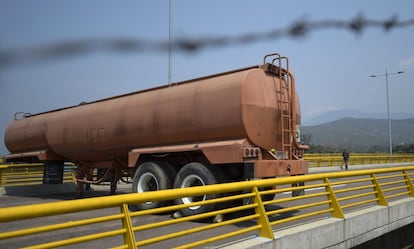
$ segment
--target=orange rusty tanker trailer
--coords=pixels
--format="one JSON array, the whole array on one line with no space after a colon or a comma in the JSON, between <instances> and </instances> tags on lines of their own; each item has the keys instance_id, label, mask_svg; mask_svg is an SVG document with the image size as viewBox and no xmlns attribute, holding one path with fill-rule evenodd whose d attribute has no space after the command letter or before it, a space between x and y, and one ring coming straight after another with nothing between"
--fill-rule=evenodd
<instances>
[{"instance_id":1,"label":"orange rusty tanker trailer","mask_svg":"<svg viewBox=\"0 0 414 249\"><path fill-rule=\"evenodd\" d=\"M115 192L116 184L122 176L133 176L133 192L141 192L172 188L177 188L249 179L304 174L308 172L307 162L301 159L306 146L299 144L296 137L300 123L299 105L296 93L293 74L289 71L287 58L276 54L265 56L263 65L250 67L114 97L74 106L32 115L23 113L10 124L5 133L5 143L11 154L5 158L9 161L45 161L44 183L58 183L62 181L63 162L70 161L79 166L77 172L78 190L81 195L83 188L82 183L100 183L104 181L111 181L111 190ZM153 208L164 204L156 202L149 202L137 205L141 209ZM184 215L206 211L198 207L184 210ZM191 201L188 197L176 201L180 203ZM97 175L89 173L96 168L100 169ZM202 198L212 198L215 196L205 196Z\"/></svg>"}]
</instances>

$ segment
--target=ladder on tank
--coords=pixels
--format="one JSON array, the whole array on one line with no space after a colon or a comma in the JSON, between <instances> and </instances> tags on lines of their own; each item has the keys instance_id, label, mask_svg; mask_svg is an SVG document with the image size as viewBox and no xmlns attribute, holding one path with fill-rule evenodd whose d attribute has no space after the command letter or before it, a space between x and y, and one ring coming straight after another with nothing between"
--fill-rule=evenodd
<instances>
[{"instance_id":1,"label":"ladder on tank","mask_svg":"<svg viewBox=\"0 0 414 249\"><path fill-rule=\"evenodd\" d=\"M292 115L294 115L292 109L292 93L293 95L291 84L292 84L291 79L289 72L288 58L280 56L280 54L271 54L264 57L265 63L268 56L272 56L276 57L272 61L272 66L276 66L277 73L279 77L279 84L275 85L276 94L279 98L278 101L278 105L280 112L281 150L281 155L282 159L289 160L293 160L293 130L294 128L292 122ZM285 64L285 69L282 68L282 64ZM276 61L277 65L274 65ZM279 97L277 94L279 91Z\"/></svg>"}]
</instances>

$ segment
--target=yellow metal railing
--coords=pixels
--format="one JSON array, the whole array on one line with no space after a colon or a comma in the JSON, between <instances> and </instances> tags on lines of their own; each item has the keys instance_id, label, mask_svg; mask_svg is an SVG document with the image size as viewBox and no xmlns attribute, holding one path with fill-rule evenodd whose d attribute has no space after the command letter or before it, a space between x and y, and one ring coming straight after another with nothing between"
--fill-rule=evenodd
<instances>
[{"instance_id":1,"label":"yellow metal railing","mask_svg":"<svg viewBox=\"0 0 414 249\"><path fill-rule=\"evenodd\" d=\"M39 163L9 164L2 163L2 159L0 156L0 187L42 184L43 178L43 171L44 163ZM349 161L349 165L375 164L388 163L395 163L414 162L414 154L394 154L392 158L390 158L389 154L356 153L351 155ZM333 154L305 154L304 159L309 162L310 167L331 166L339 166L343 165L343 159L341 153L337 153ZM64 178L64 182L75 182L75 174L73 171L76 167L72 164L69 163L65 165Z\"/></svg>"},{"instance_id":2,"label":"yellow metal railing","mask_svg":"<svg viewBox=\"0 0 414 249\"><path fill-rule=\"evenodd\" d=\"M371 154L356 153L352 154L351 153L348 163L350 165L377 164L392 163L399 163L414 162L414 154L394 154L391 159L390 154ZM339 166L344 165L343 158L341 153L337 153L333 154L305 154L304 159L309 162L310 167L331 166Z\"/></svg>"},{"instance_id":3,"label":"yellow metal railing","mask_svg":"<svg viewBox=\"0 0 414 249\"><path fill-rule=\"evenodd\" d=\"M21 164L0 164L0 187L17 186L32 185L43 184L43 177L44 163L23 163ZM75 182L75 177L74 170L76 166L72 164L65 164L64 172L63 177L63 182Z\"/></svg>"},{"instance_id":4,"label":"yellow metal railing","mask_svg":"<svg viewBox=\"0 0 414 249\"><path fill-rule=\"evenodd\" d=\"M232 241L249 236L260 236L274 240L274 234L284 226L332 217L343 219L346 214L354 210L376 205L386 206L391 202L398 199L414 197L414 166L329 173L240 182L151 192L127 194L24 206L0 208L0 244L15 245L11 247L50 248L81 243L87 243L100 243L103 247L122 248L132 248L150 245L160 248L190 248ZM184 197L206 195L210 194L220 195L221 197L204 201L140 211L131 210L134 203L173 200ZM181 209L196 206L214 204L221 203L224 208L201 214L173 219L165 214L171 214ZM55 215L64 221L56 225L53 218L30 220ZM305 195L290 197L291 191L306 191ZM223 218L222 223L207 222L218 218ZM13 230L13 227L22 226L22 219L27 227ZM276 195L276 198L265 198L269 195ZM297 182L305 182L304 187Z\"/></svg>"}]
</instances>

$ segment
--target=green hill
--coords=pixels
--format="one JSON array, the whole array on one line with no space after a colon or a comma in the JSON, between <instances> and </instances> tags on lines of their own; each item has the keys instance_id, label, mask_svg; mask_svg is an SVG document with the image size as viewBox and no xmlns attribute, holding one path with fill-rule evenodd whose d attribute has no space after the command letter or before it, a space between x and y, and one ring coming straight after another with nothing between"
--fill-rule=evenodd
<instances>
[{"instance_id":1,"label":"green hill","mask_svg":"<svg viewBox=\"0 0 414 249\"><path fill-rule=\"evenodd\" d=\"M367 119L345 118L323 124L312 126L306 126L302 127L302 135L310 136L310 144L336 148L339 150L345 148L356 151L362 152L384 150L389 147L388 119ZM392 136L393 145L402 145L414 144L414 118L409 119L399 120L391 120Z\"/></svg>"}]
</instances>

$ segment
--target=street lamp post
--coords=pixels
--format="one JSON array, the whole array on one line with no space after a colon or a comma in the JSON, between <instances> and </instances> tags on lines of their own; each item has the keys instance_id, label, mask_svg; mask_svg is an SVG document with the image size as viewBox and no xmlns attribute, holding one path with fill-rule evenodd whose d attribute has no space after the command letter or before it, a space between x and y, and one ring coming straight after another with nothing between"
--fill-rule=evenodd
<instances>
[{"instance_id":1,"label":"street lamp post","mask_svg":"<svg viewBox=\"0 0 414 249\"><path fill-rule=\"evenodd\" d=\"M388 76L393 75L401 74L405 72L403 71L401 71L393 73L388 73L387 69L386 69L384 74L371 75L370 77L381 77L385 76L386 82L386 90L387 108L388 125L389 141L389 146L390 160L392 160L393 153L392 146L391 124L390 115L389 93L388 80Z\"/></svg>"},{"instance_id":2,"label":"street lamp post","mask_svg":"<svg viewBox=\"0 0 414 249\"><path fill-rule=\"evenodd\" d=\"M172 84L172 60L173 52L172 27L172 0L169 0L169 38L168 45L169 43L168 58L168 82L170 88Z\"/></svg>"}]
</instances>

